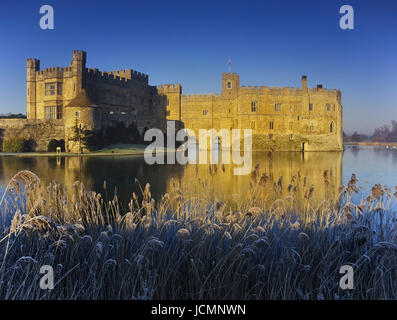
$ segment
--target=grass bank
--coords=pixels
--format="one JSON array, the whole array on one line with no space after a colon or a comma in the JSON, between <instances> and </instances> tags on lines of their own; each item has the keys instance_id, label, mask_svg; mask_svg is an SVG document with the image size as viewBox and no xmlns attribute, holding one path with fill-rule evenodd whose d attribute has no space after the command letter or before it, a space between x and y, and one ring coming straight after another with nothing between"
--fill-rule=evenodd
<instances>
[{"instance_id":1,"label":"grass bank","mask_svg":"<svg viewBox=\"0 0 397 320\"><path fill-rule=\"evenodd\" d=\"M110 145L102 149L95 151L90 152L86 150L82 154L77 153L73 153L63 152L59 154L55 152L32 152L12 153L8 153L0 152L0 156L7 156L28 157L32 157L43 156L48 157L59 156L63 157L74 156L106 156L137 155L143 155L146 147L146 145L132 144L116 144L114 145ZM166 148L162 149L156 149L160 152L172 152L174 151L169 149Z\"/></svg>"},{"instance_id":2,"label":"grass bank","mask_svg":"<svg viewBox=\"0 0 397 320\"><path fill-rule=\"evenodd\" d=\"M257 166L252 175L252 182L244 200L223 202L203 194L189 195L184 186L173 181L169 192L157 203L152 199L149 185L142 186L140 195L133 194L127 211L121 212L116 195L113 199L104 199L101 194L86 190L78 181L68 190L56 183L41 187L39 178L29 171L21 171L8 183L6 196L1 200L0 240L0 299L397 299L397 263L396 212L391 209L391 202L397 192L381 185L374 186L367 197L358 204L351 203L351 196L359 190L354 174L346 187L341 185L339 197L330 199L326 197L320 206L312 207L311 202L313 190L298 173L286 186L282 180L276 185L269 186L269 179ZM53 266L55 273L55 286L53 290L41 290L39 284L41 265ZM340 275L339 270L342 265L351 265L354 270L354 290L343 290L339 287ZM294 210L296 200L305 204L300 210ZM324 185L329 182L324 172ZM289 200L280 200L281 193Z\"/></svg>"}]
</instances>

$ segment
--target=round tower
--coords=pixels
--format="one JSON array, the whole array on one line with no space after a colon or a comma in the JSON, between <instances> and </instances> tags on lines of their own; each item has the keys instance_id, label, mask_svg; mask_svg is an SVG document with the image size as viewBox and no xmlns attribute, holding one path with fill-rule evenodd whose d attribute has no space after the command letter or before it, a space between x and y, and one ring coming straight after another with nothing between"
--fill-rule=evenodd
<instances>
[{"instance_id":1,"label":"round tower","mask_svg":"<svg viewBox=\"0 0 397 320\"><path fill-rule=\"evenodd\" d=\"M26 94L27 100L27 118L30 119L36 119L36 72L40 70L40 61L41 60L28 58L27 61L27 78L26 76L27 88Z\"/></svg>"}]
</instances>

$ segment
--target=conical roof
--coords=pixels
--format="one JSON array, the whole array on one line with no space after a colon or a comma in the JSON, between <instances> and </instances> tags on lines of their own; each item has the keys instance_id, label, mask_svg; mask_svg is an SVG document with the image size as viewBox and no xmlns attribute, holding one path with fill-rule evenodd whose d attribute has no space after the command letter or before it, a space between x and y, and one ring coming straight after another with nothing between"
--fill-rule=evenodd
<instances>
[{"instance_id":1,"label":"conical roof","mask_svg":"<svg viewBox=\"0 0 397 320\"><path fill-rule=\"evenodd\" d=\"M82 89L77 95L77 96L70 101L70 103L65 106L67 107L93 107L97 105L93 100L85 89Z\"/></svg>"}]
</instances>

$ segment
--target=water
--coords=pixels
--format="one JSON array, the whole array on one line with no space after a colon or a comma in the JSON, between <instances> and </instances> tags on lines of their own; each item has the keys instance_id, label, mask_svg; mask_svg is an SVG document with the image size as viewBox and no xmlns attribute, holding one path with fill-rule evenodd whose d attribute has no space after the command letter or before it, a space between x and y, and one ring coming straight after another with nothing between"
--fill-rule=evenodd
<instances>
[{"instance_id":1,"label":"water","mask_svg":"<svg viewBox=\"0 0 397 320\"><path fill-rule=\"evenodd\" d=\"M83 182L87 189L99 192L108 197L112 197L116 188L119 199L125 204L130 199L133 192L140 194L140 188L135 179L139 181L143 189L146 183L150 183L153 198L158 200L165 192L169 192L173 184L180 184L185 186L192 196L206 194L217 198L238 197L247 191L252 180L251 175L243 176L233 176L233 165L218 166L200 165L147 165L144 161L143 156L111 156L89 157L22 157L0 156L0 185L3 189L14 174L21 170L27 169L37 174L44 184L55 180L63 185L70 187L76 180ZM304 154L297 152L281 152L270 155L266 152L257 152L253 154L253 166L260 162L260 172L268 174L270 183L277 183L279 178L283 176L283 182L286 188L294 175L300 174L302 178L306 177L307 184L315 186L314 199L320 202L324 199L326 193L333 195L337 194L339 186L348 182L352 173L356 174L359 180L358 185L363 187L365 195L375 183L381 183L394 189L397 184L397 150L383 147L365 147L355 148L347 147L344 152L310 152ZM325 189L324 182L324 174L326 170L329 178L329 186ZM106 191L103 187L106 180Z\"/></svg>"}]
</instances>

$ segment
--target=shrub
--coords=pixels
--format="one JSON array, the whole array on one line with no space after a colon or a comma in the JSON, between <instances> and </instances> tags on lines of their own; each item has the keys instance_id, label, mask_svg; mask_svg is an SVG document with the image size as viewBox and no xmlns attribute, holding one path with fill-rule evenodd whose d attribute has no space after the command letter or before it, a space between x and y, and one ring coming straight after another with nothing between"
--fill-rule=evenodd
<instances>
[{"instance_id":1,"label":"shrub","mask_svg":"<svg viewBox=\"0 0 397 320\"><path fill-rule=\"evenodd\" d=\"M104 147L103 137L102 130L98 131L93 131L87 130L83 141L89 151L95 151Z\"/></svg>"},{"instance_id":2,"label":"shrub","mask_svg":"<svg viewBox=\"0 0 397 320\"><path fill-rule=\"evenodd\" d=\"M50 152L56 152L58 146L59 147L60 147L62 152L66 151L65 150L65 141L63 139L59 140L53 139L49 141L47 150Z\"/></svg>"},{"instance_id":3,"label":"shrub","mask_svg":"<svg viewBox=\"0 0 397 320\"><path fill-rule=\"evenodd\" d=\"M131 123L128 127L122 122L118 122L115 126L109 127L106 130L104 136L105 141L107 144L124 143L138 143L141 141L141 137L137 128L135 124Z\"/></svg>"},{"instance_id":4,"label":"shrub","mask_svg":"<svg viewBox=\"0 0 397 320\"><path fill-rule=\"evenodd\" d=\"M12 137L5 139L3 142L3 152L24 152L25 150L26 143L24 138L20 137Z\"/></svg>"}]
</instances>

